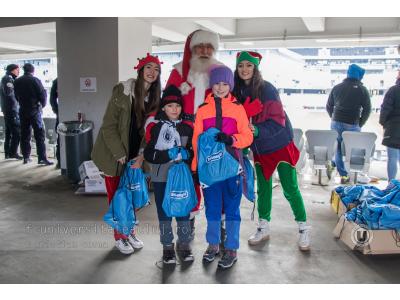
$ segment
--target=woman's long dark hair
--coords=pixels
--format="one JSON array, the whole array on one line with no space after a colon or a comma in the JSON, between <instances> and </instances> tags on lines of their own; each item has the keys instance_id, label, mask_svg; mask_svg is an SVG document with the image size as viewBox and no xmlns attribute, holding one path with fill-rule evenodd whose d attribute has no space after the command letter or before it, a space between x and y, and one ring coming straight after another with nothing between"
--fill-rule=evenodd
<instances>
[{"instance_id":1,"label":"woman's long dark hair","mask_svg":"<svg viewBox=\"0 0 400 300\"><path fill-rule=\"evenodd\" d=\"M250 95L252 99L258 98L261 99L261 95L264 81L260 72L258 68L254 66L254 71L253 76L250 82L249 86L251 90L251 95ZM244 103L246 96L242 94L244 93L241 91L247 87L244 80L239 77L238 73L237 66L234 73L234 85L233 94L240 103Z\"/></svg>"},{"instance_id":2,"label":"woman's long dark hair","mask_svg":"<svg viewBox=\"0 0 400 300\"><path fill-rule=\"evenodd\" d=\"M148 114L152 112L157 112L159 108L161 91L161 82L160 78L161 74L161 69L157 78L151 85L148 91L148 104L146 109L144 99L145 99L147 92L145 88L145 82L143 74L144 72L144 67L139 70L137 79L135 84L134 91L134 106L136 117L136 123L138 128L142 128L145 120Z\"/></svg>"}]
</instances>

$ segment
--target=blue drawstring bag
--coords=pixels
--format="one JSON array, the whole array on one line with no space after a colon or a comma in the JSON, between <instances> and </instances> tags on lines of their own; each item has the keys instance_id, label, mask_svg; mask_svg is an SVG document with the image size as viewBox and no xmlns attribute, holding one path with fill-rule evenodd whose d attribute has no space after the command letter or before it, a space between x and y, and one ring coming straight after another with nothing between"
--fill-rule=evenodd
<instances>
[{"instance_id":1,"label":"blue drawstring bag","mask_svg":"<svg viewBox=\"0 0 400 300\"><path fill-rule=\"evenodd\" d=\"M244 195L249 201L254 202L255 198L255 191L254 187L255 181L255 174L253 166L251 164L250 160L245 156L244 155L243 160L244 170L242 178L243 178L243 193Z\"/></svg>"},{"instance_id":2,"label":"blue drawstring bag","mask_svg":"<svg viewBox=\"0 0 400 300\"><path fill-rule=\"evenodd\" d=\"M382 209L382 214L380 218L379 223L380 229L396 229L396 230L400 229L400 207L395 205L390 204L386 204Z\"/></svg>"},{"instance_id":3,"label":"blue drawstring bag","mask_svg":"<svg viewBox=\"0 0 400 300\"><path fill-rule=\"evenodd\" d=\"M104 215L103 220L109 225L120 233L127 235L130 234L135 225L135 221L136 219L134 214L132 193L129 188L128 173L130 168L126 167L124 172L120 178L118 188L113 197L107 213Z\"/></svg>"},{"instance_id":4,"label":"blue drawstring bag","mask_svg":"<svg viewBox=\"0 0 400 300\"><path fill-rule=\"evenodd\" d=\"M383 207L387 204L382 204L376 203L372 201L366 201L361 204L361 207L363 223L367 225L369 229L379 229L379 223L382 213Z\"/></svg>"},{"instance_id":5,"label":"blue drawstring bag","mask_svg":"<svg viewBox=\"0 0 400 300\"><path fill-rule=\"evenodd\" d=\"M165 213L168 217L184 217L189 215L192 209L196 206L197 202L197 196L195 191L194 186L192 175L187 165L182 161L172 165L168 171L167 182L162 206Z\"/></svg>"},{"instance_id":6,"label":"blue drawstring bag","mask_svg":"<svg viewBox=\"0 0 400 300\"><path fill-rule=\"evenodd\" d=\"M224 143L215 141L215 136L221 131L216 128L211 127L200 135L198 139L198 172L200 184L202 188L206 188L217 182L223 181L239 174L242 170L242 169L238 161L227 151Z\"/></svg>"},{"instance_id":7,"label":"blue drawstring bag","mask_svg":"<svg viewBox=\"0 0 400 300\"><path fill-rule=\"evenodd\" d=\"M133 169L131 167L134 161L129 161L126 166L125 172L127 173L127 188L132 192L133 207L136 209L140 209L149 204L149 198L146 178L141 168L137 168Z\"/></svg>"}]
</instances>

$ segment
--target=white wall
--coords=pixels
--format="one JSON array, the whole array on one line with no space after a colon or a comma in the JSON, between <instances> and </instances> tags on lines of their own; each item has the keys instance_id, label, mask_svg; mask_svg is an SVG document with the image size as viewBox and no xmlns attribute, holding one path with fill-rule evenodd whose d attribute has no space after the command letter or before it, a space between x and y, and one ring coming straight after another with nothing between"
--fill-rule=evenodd
<instances>
[{"instance_id":1,"label":"white wall","mask_svg":"<svg viewBox=\"0 0 400 300\"><path fill-rule=\"evenodd\" d=\"M137 65L137 59L146 56L146 53L151 53L152 43L152 38L151 23L133 18L118 18L118 67L119 65L118 77L120 81L126 80L133 77L136 78L137 74L133 67Z\"/></svg>"}]
</instances>

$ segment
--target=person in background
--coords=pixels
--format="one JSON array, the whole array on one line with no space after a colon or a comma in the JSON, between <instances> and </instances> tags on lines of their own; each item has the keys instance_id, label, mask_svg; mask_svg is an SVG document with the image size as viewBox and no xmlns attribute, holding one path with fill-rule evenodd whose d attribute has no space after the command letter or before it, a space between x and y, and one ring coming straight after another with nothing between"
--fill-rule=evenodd
<instances>
[{"instance_id":1,"label":"person in background","mask_svg":"<svg viewBox=\"0 0 400 300\"><path fill-rule=\"evenodd\" d=\"M311 235L311 227L307 223L307 218L303 199L298 185L296 169L295 167L300 154L293 141L293 130L290 120L283 108L278 91L269 81L264 81L258 67L263 56L256 52L242 51L237 54L236 63L234 94L244 107L248 118L251 119L251 129L254 136L254 140L251 149L253 153L257 179L258 196L257 200L259 220L256 231L248 240L249 245L258 245L264 240L268 240L270 236L270 225L272 205L272 174L277 170L285 197L290 205L298 226L299 233L298 246L301 251L310 251Z\"/></svg>"},{"instance_id":2,"label":"person in background","mask_svg":"<svg viewBox=\"0 0 400 300\"><path fill-rule=\"evenodd\" d=\"M3 113L4 117L5 125L5 136L4 147L5 159L14 158L21 160L23 158L18 153L18 148L20 141L20 128L19 109L19 105L15 97L14 84L15 79L19 76L20 69L18 65L14 64L11 64L6 67L6 72L5 76L1 79L0 90L1 109Z\"/></svg>"},{"instance_id":3,"label":"person in background","mask_svg":"<svg viewBox=\"0 0 400 300\"><path fill-rule=\"evenodd\" d=\"M58 92L58 82L57 78L53 80L50 92L50 104L52 108L53 113L57 116L56 117L55 133L57 133L57 128L59 123L59 119ZM56 155L57 163L56 168L60 169L60 142L58 134L57 135Z\"/></svg>"},{"instance_id":4,"label":"person in background","mask_svg":"<svg viewBox=\"0 0 400 300\"><path fill-rule=\"evenodd\" d=\"M356 64L351 64L348 69L347 74L347 78L343 80L343 82L333 87L328 99L326 106L326 109L331 119L331 129L338 132L337 143L337 149L335 155L335 161L333 165L337 165L336 166L341 178L341 184L346 184L350 182L350 179L344 165L341 148L342 138L343 131L355 131L360 132L362 127L364 126L368 119L371 111L371 102L369 93L367 89L361 81L365 73L365 70Z\"/></svg>"},{"instance_id":5,"label":"person in background","mask_svg":"<svg viewBox=\"0 0 400 300\"><path fill-rule=\"evenodd\" d=\"M383 127L384 133L382 144L387 147L387 154L388 158L387 163L387 171L389 184L392 179L396 179L397 169L398 171L398 165L400 162L400 70L397 77L396 84L389 89L385 94L383 102L381 106L379 122Z\"/></svg>"},{"instance_id":6,"label":"person in background","mask_svg":"<svg viewBox=\"0 0 400 300\"><path fill-rule=\"evenodd\" d=\"M38 78L33 76L35 69L33 65L27 62L23 67L24 75L16 79L14 84L15 88L15 94L20 106L19 114L21 123L21 148L24 164L31 162L30 156L31 150L31 132L33 127L38 159L38 164L45 165L51 165L55 164L47 159L45 140L45 132L42 117L42 109L46 106L47 94L41 82Z\"/></svg>"},{"instance_id":7,"label":"person in background","mask_svg":"<svg viewBox=\"0 0 400 300\"><path fill-rule=\"evenodd\" d=\"M114 86L111 97L104 115L102 124L92 151L92 159L96 165L105 175L105 182L107 193L108 201L109 205L118 187L121 174L123 170L123 166L127 161L134 160L133 168L141 168L144 158L143 156L144 146L145 123L148 116L158 111L160 99L161 89L160 75L161 73L161 63L157 56L153 56L148 53L146 57L140 59L135 69L137 70L137 79L132 78L126 81L121 82ZM144 244L136 235L134 230L128 236L114 230L115 245L122 254L131 254L136 249L142 248Z\"/></svg>"}]
</instances>

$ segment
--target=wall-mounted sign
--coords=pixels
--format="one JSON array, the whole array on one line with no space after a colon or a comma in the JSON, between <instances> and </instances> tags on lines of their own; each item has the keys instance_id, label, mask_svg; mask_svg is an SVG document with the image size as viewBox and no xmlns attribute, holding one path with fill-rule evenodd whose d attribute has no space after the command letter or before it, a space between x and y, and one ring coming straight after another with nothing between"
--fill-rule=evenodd
<instances>
[{"instance_id":1,"label":"wall-mounted sign","mask_svg":"<svg viewBox=\"0 0 400 300\"><path fill-rule=\"evenodd\" d=\"M81 77L80 80L80 92L97 92L97 87L96 78L94 77Z\"/></svg>"}]
</instances>

